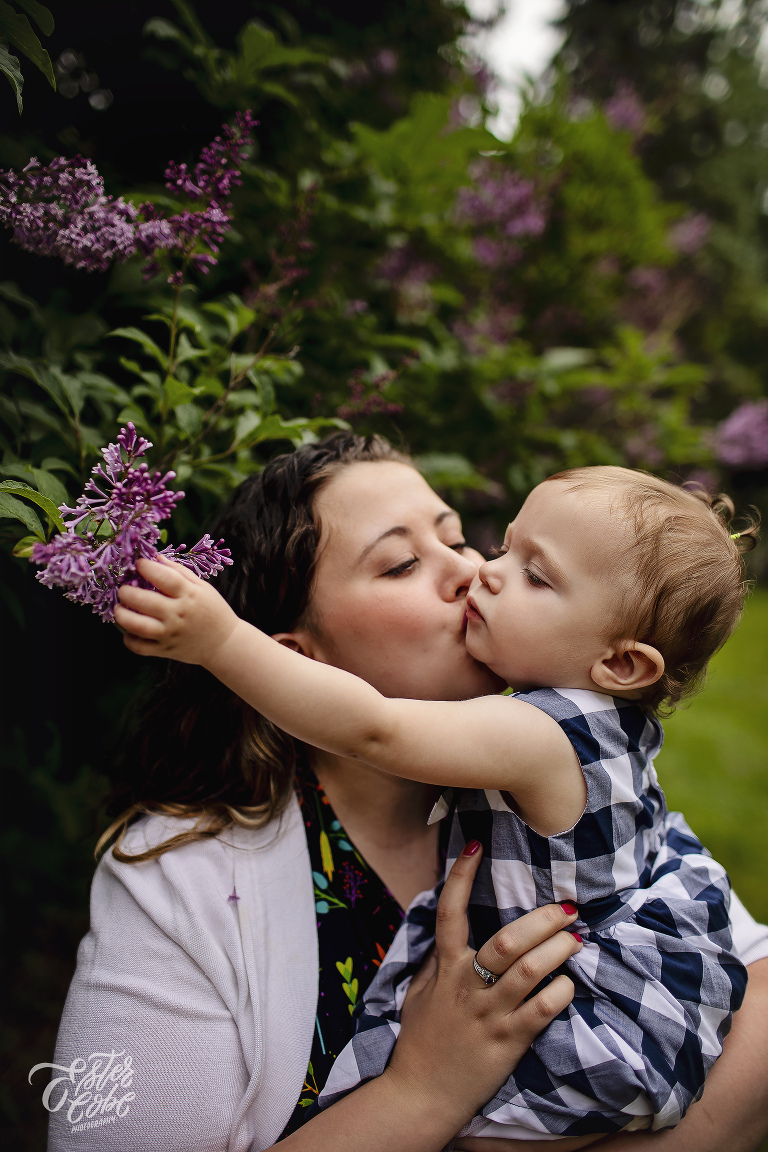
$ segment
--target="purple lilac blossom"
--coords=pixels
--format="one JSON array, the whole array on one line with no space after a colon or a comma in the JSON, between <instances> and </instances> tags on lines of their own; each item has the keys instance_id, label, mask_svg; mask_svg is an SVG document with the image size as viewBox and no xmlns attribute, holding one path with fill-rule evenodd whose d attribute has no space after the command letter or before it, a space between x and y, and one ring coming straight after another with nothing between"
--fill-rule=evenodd
<instances>
[{"instance_id":1,"label":"purple lilac blossom","mask_svg":"<svg viewBox=\"0 0 768 1152\"><path fill-rule=\"evenodd\" d=\"M700 249L708 238L711 228L711 220L702 213L692 213L687 215L671 227L668 234L668 242L673 249L683 255L691 255Z\"/></svg>"},{"instance_id":2,"label":"purple lilac blossom","mask_svg":"<svg viewBox=\"0 0 768 1152\"><path fill-rule=\"evenodd\" d=\"M479 228L493 228L492 234L479 236L475 242L475 255L480 263L493 267L516 262L523 255L520 241L540 236L546 227L547 217L545 207L538 201L535 183L509 170L484 165L475 169L473 186L458 189L455 212L459 220Z\"/></svg>"},{"instance_id":3,"label":"purple lilac blossom","mask_svg":"<svg viewBox=\"0 0 768 1152\"><path fill-rule=\"evenodd\" d=\"M756 401L744 403L719 425L716 435L716 454L719 461L728 468L734 471L759 470L768 467L768 398Z\"/></svg>"},{"instance_id":4,"label":"purple lilac blossom","mask_svg":"<svg viewBox=\"0 0 768 1152\"><path fill-rule=\"evenodd\" d=\"M608 122L615 131L626 131L636 138L641 137L645 132L647 120L645 109L634 88L625 81L621 81L618 85L614 94L602 107Z\"/></svg>"},{"instance_id":5,"label":"purple lilac blossom","mask_svg":"<svg viewBox=\"0 0 768 1152\"><path fill-rule=\"evenodd\" d=\"M46 544L36 544L31 555L32 562L45 566L36 577L46 587L62 587L68 600L87 605L106 622L113 622L118 589L125 584L146 588L152 588L138 573L135 562L140 558L153 559L160 555L184 565L201 578L208 579L232 563L229 551L207 534L184 555L185 545L156 548L162 534L157 525L169 516L185 493L169 491L167 485L175 476L174 472L151 474L145 462L137 462L153 444L139 435L131 422L118 433L117 441L101 450L104 463L97 464L74 508L63 505L59 508L67 528Z\"/></svg>"},{"instance_id":6,"label":"purple lilac blossom","mask_svg":"<svg viewBox=\"0 0 768 1152\"><path fill-rule=\"evenodd\" d=\"M147 258L145 279L157 274L162 266L158 256L165 251L205 274L217 262L216 257L231 221L231 204L224 199L240 181L240 171L256 122L250 112L236 114L236 126L225 125L221 133L203 151L192 174L185 164L170 163L166 171L166 188L201 204L164 219L149 202L137 207L121 198L105 196L103 181L94 165L81 157L55 159L46 168L33 157L22 172L0 171L0 223L13 230L13 241L24 249L39 255L59 256L64 262L87 271L104 271L115 261L123 262L138 252ZM170 270L169 283L177 286L184 278L178 270ZM210 252L195 251L203 243Z\"/></svg>"}]
</instances>

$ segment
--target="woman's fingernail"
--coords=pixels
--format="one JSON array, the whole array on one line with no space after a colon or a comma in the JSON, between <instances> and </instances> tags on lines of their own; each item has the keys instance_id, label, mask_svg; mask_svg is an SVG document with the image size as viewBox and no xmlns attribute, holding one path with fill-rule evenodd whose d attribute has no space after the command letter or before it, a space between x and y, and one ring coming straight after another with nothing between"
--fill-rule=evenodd
<instances>
[{"instance_id":1,"label":"woman's fingernail","mask_svg":"<svg viewBox=\"0 0 768 1152\"><path fill-rule=\"evenodd\" d=\"M577 913L577 909L575 905L570 902L565 902L561 903L561 907L566 914L567 915L572 915Z\"/></svg>"},{"instance_id":2,"label":"woman's fingernail","mask_svg":"<svg viewBox=\"0 0 768 1152\"><path fill-rule=\"evenodd\" d=\"M581 943L583 942L582 938L580 934L576 932L571 933L573 937L577 942Z\"/></svg>"},{"instance_id":3,"label":"woman's fingernail","mask_svg":"<svg viewBox=\"0 0 768 1152\"><path fill-rule=\"evenodd\" d=\"M481 846L479 841L475 839L467 843L463 851L463 855L470 857L476 853Z\"/></svg>"}]
</instances>

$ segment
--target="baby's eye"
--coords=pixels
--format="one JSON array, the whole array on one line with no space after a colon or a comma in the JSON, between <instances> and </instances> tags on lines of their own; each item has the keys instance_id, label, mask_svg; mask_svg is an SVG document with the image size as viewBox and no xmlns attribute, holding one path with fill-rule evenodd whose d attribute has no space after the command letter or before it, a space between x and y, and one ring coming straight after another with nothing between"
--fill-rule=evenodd
<instances>
[{"instance_id":1,"label":"baby's eye","mask_svg":"<svg viewBox=\"0 0 768 1152\"><path fill-rule=\"evenodd\" d=\"M529 583L530 584L535 587L549 587L549 585L537 575L528 567L522 569L523 574L525 575Z\"/></svg>"},{"instance_id":2,"label":"baby's eye","mask_svg":"<svg viewBox=\"0 0 768 1152\"><path fill-rule=\"evenodd\" d=\"M412 557L384 572L384 576L391 576L395 577L403 575L414 567L418 561L417 557Z\"/></svg>"},{"instance_id":3,"label":"baby's eye","mask_svg":"<svg viewBox=\"0 0 768 1152\"><path fill-rule=\"evenodd\" d=\"M497 558L504 555L508 552L508 547L503 544L500 546L493 546L489 549L489 553L492 558Z\"/></svg>"},{"instance_id":4,"label":"baby's eye","mask_svg":"<svg viewBox=\"0 0 768 1152\"><path fill-rule=\"evenodd\" d=\"M465 541L461 541L461 542L453 544L449 546L452 550L461 551L468 547Z\"/></svg>"}]
</instances>

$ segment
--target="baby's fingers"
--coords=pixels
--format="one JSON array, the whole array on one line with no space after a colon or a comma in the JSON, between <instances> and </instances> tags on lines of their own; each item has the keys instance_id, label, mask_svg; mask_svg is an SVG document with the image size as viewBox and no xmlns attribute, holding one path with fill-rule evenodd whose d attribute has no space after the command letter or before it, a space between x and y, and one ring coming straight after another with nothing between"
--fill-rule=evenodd
<instances>
[{"instance_id":1,"label":"baby's fingers","mask_svg":"<svg viewBox=\"0 0 768 1152\"><path fill-rule=\"evenodd\" d=\"M176 597L182 595L190 578L197 583L198 578L181 565L164 558L162 561L143 559L137 560L137 569L144 578L167 596Z\"/></svg>"},{"instance_id":2,"label":"baby's fingers","mask_svg":"<svg viewBox=\"0 0 768 1152\"><path fill-rule=\"evenodd\" d=\"M137 613L157 618L162 619L171 602L169 597L161 593L150 590L142 589L132 585L122 585L118 591L118 596L120 603Z\"/></svg>"},{"instance_id":3,"label":"baby's fingers","mask_svg":"<svg viewBox=\"0 0 768 1152\"><path fill-rule=\"evenodd\" d=\"M133 611L122 604L117 604L114 610L114 617L117 624L129 635L145 640L156 642L165 634L165 624L152 616Z\"/></svg>"}]
</instances>

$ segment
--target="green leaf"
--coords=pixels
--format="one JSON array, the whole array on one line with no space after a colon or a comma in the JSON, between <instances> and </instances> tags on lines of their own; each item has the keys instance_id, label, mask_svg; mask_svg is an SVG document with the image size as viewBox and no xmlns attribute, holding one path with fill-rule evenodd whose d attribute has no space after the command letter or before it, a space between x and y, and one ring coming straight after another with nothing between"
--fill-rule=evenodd
<instances>
[{"instance_id":1,"label":"green leaf","mask_svg":"<svg viewBox=\"0 0 768 1152\"><path fill-rule=\"evenodd\" d=\"M48 36L52 35L55 26L53 16L49 9L36 0L15 0L18 6L23 9L31 15L44 35Z\"/></svg>"},{"instance_id":2,"label":"green leaf","mask_svg":"<svg viewBox=\"0 0 768 1152\"><path fill-rule=\"evenodd\" d=\"M41 542L46 542L46 536L41 523L35 512L20 500L5 492L0 491L0 517L10 518L21 521L34 535ZM5 486L0 484L0 488Z\"/></svg>"},{"instance_id":3,"label":"green leaf","mask_svg":"<svg viewBox=\"0 0 768 1152\"><path fill-rule=\"evenodd\" d=\"M229 294L228 299L228 304L220 301L209 302L202 305L202 310L221 317L227 325L230 341L244 331L253 323L256 313L245 305L235 294Z\"/></svg>"},{"instance_id":4,"label":"green leaf","mask_svg":"<svg viewBox=\"0 0 768 1152\"><path fill-rule=\"evenodd\" d=\"M224 394L225 390L224 386L217 377L206 374L196 377L195 391L198 396L209 395L219 398Z\"/></svg>"},{"instance_id":5,"label":"green leaf","mask_svg":"<svg viewBox=\"0 0 768 1152\"><path fill-rule=\"evenodd\" d=\"M26 17L17 13L4 0L0 0L0 33L27 57L43 74L55 90L56 84L50 57L41 44L38 37Z\"/></svg>"},{"instance_id":6,"label":"green leaf","mask_svg":"<svg viewBox=\"0 0 768 1152\"><path fill-rule=\"evenodd\" d=\"M68 415L67 398L62 387L60 374L56 374L45 364L18 355L12 351L0 352L0 367L26 377L41 386L61 410Z\"/></svg>"},{"instance_id":7,"label":"green leaf","mask_svg":"<svg viewBox=\"0 0 768 1152\"><path fill-rule=\"evenodd\" d=\"M17 481L2 481L0 485L0 492L12 492L19 496L25 497L43 509L48 517L60 531L65 531L65 526L57 507L51 499L27 485ZM35 531L34 525L28 525Z\"/></svg>"},{"instance_id":8,"label":"green leaf","mask_svg":"<svg viewBox=\"0 0 768 1152\"><path fill-rule=\"evenodd\" d=\"M177 349L174 359L174 368L184 362L202 357L208 354L207 350L195 348L190 342L186 334L182 332L178 340Z\"/></svg>"},{"instance_id":9,"label":"green leaf","mask_svg":"<svg viewBox=\"0 0 768 1152\"><path fill-rule=\"evenodd\" d=\"M22 92L24 81L18 58L9 52L7 43L0 35L0 72L5 75L15 92L19 115L23 110Z\"/></svg>"},{"instance_id":10,"label":"green leaf","mask_svg":"<svg viewBox=\"0 0 768 1152\"><path fill-rule=\"evenodd\" d=\"M31 298L22 293L16 284L10 281L0 282L0 296L12 303L19 305L27 309L35 322L40 325L44 324L43 315L37 303Z\"/></svg>"},{"instance_id":11,"label":"green leaf","mask_svg":"<svg viewBox=\"0 0 768 1152\"><path fill-rule=\"evenodd\" d=\"M175 415L178 423L189 439L193 439L200 432L202 425L202 414L199 408L193 403L182 403L174 408Z\"/></svg>"},{"instance_id":12,"label":"green leaf","mask_svg":"<svg viewBox=\"0 0 768 1152\"><path fill-rule=\"evenodd\" d=\"M113 330L106 335L109 337L121 337L135 342L141 345L150 355L154 357L163 369L167 370L168 363L167 356L157 344L146 333L135 327L131 326L118 328Z\"/></svg>"},{"instance_id":13,"label":"green leaf","mask_svg":"<svg viewBox=\"0 0 768 1152\"><path fill-rule=\"evenodd\" d=\"M39 538L35 535L28 535L18 540L12 550L12 553L15 557L29 559L31 555L34 545L41 542Z\"/></svg>"},{"instance_id":14,"label":"green leaf","mask_svg":"<svg viewBox=\"0 0 768 1152\"><path fill-rule=\"evenodd\" d=\"M28 466L25 470L33 475L37 490L54 503L55 507L68 502L69 498L64 484L54 475L49 471Z\"/></svg>"},{"instance_id":15,"label":"green leaf","mask_svg":"<svg viewBox=\"0 0 768 1152\"><path fill-rule=\"evenodd\" d=\"M241 448L248 447L267 440L287 439L297 443L301 441L304 431L308 429L309 423L305 418L301 418L285 421L277 414L273 414L259 424L237 447Z\"/></svg>"},{"instance_id":16,"label":"green leaf","mask_svg":"<svg viewBox=\"0 0 768 1152\"><path fill-rule=\"evenodd\" d=\"M261 414L257 411L251 409L241 414L238 418L235 425L235 432L233 444L237 444L241 441L245 440L262 422Z\"/></svg>"},{"instance_id":17,"label":"green leaf","mask_svg":"<svg viewBox=\"0 0 768 1152\"><path fill-rule=\"evenodd\" d=\"M153 17L146 22L143 28L143 35L153 35L159 39L174 40L180 43L192 54L194 50L194 46L187 36L169 20L161 17Z\"/></svg>"},{"instance_id":18,"label":"green leaf","mask_svg":"<svg viewBox=\"0 0 768 1152\"><path fill-rule=\"evenodd\" d=\"M53 456L43 458L41 467L45 471L49 472L53 470L60 471L64 471L69 473L77 478L77 473L70 463Z\"/></svg>"},{"instance_id":19,"label":"green leaf","mask_svg":"<svg viewBox=\"0 0 768 1152\"><path fill-rule=\"evenodd\" d=\"M178 405L190 403L194 398L197 393L187 384L175 378L171 377L163 385L163 391L166 403L168 408L176 408Z\"/></svg>"}]
</instances>

